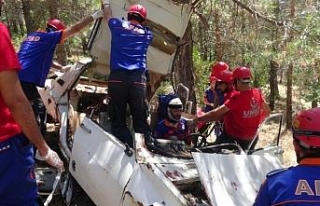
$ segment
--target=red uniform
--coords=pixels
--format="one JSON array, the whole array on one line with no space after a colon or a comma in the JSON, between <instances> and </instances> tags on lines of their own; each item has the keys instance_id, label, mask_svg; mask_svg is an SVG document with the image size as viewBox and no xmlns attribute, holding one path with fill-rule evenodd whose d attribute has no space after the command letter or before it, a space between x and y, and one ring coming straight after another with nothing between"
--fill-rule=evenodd
<instances>
[{"instance_id":1,"label":"red uniform","mask_svg":"<svg viewBox=\"0 0 320 206\"><path fill-rule=\"evenodd\" d=\"M4 24L0 22L0 72L8 70L20 70L20 65L15 51L11 43L10 36L7 28ZM2 98L0 98L0 142L2 142L22 132L20 128L14 119L11 113L8 108L5 104Z\"/></svg>"},{"instance_id":2,"label":"red uniform","mask_svg":"<svg viewBox=\"0 0 320 206\"><path fill-rule=\"evenodd\" d=\"M227 135L232 137L236 140L252 140L257 131L259 124L260 124L262 104L265 100L263 95L259 89L253 88L248 91L244 91L236 93L224 103L226 107L231 110L225 115L224 120L224 130Z\"/></svg>"}]
</instances>

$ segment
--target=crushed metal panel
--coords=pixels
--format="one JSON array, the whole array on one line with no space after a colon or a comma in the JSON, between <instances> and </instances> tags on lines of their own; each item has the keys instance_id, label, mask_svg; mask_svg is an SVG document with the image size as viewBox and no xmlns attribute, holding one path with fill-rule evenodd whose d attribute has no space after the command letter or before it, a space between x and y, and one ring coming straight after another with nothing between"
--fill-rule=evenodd
<instances>
[{"instance_id":1,"label":"crushed metal panel","mask_svg":"<svg viewBox=\"0 0 320 206\"><path fill-rule=\"evenodd\" d=\"M190 181L194 181L199 179L199 176L197 170L196 165L194 162L186 163L176 163L170 164L163 162L165 163L156 164L157 166L168 179L176 184L181 184L186 183Z\"/></svg>"},{"instance_id":2,"label":"crushed metal panel","mask_svg":"<svg viewBox=\"0 0 320 206\"><path fill-rule=\"evenodd\" d=\"M180 4L176 3L171 0L158 1L150 0L141 0L138 2L146 8L148 12L146 24L152 30L154 38L152 43L148 50L147 59L148 68L153 72L160 74L168 74L171 68L175 52L178 44L181 44L180 40L183 36L185 32L192 13L192 6L187 4ZM89 42L89 46L90 53L94 60L95 64L92 68L96 73L106 75L110 73L109 65L110 59L110 32L105 19L97 20L90 37ZM124 0L110 0L110 5L112 9L113 16L116 18L126 18L128 8L136 2Z\"/></svg>"},{"instance_id":3,"label":"crushed metal panel","mask_svg":"<svg viewBox=\"0 0 320 206\"><path fill-rule=\"evenodd\" d=\"M122 193L133 172L134 168L136 164L134 156L129 157L124 153L125 147L117 138L107 133L99 126L94 122L88 118L84 118L83 125L77 129L74 137L74 141L70 163L69 170L81 186L95 203L98 205L119 205Z\"/></svg>"},{"instance_id":4,"label":"crushed metal panel","mask_svg":"<svg viewBox=\"0 0 320 206\"><path fill-rule=\"evenodd\" d=\"M140 164L135 169L131 178L126 188L125 194L129 194L137 201L141 203L141 205L164 205L181 206L188 205L186 200L180 193L180 192L166 177L159 169L156 165L152 164Z\"/></svg>"},{"instance_id":5,"label":"crushed metal panel","mask_svg":"<svg viewBox=\"0 0 320 206\"><path fill-rule=\"evenodd\" d=\"M247 206L252 205L262 182L265 178L266 174L272 170L282 168L282 166L278 158L270 156L242 155L226 155L214 154L192 153L199 172L200 178L212 205L223 206Z\"/></svg>"}]
</instances>

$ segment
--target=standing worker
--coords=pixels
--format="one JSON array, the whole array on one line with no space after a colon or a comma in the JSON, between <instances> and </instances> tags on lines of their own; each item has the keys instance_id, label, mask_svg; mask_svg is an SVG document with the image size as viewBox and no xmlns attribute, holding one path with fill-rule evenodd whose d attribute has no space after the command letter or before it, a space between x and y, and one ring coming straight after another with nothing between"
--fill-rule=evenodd
<instances>
[{"instance_id":1,"label":"standing worker","mask_svg":"<svg viewBox=\"0 0 320 206\"><path fill-rule=\"evenodd\" d=\"M61 173L64 169L63 163L56 152L52 151L46 143L39 129L30 104L23 91L20 84L17 73L20 69L18 58L11 42L9 32L6 26L0 21L0 118L0 195L0 206L6 206L10 205L15 206L37 206L37 188L34 170L34 165L33 144L36 147L41 158L45 160L50 165L56 167ZM4 1L0 0L0 14Z\"/></svg>"},{"instance_id":2,"label":"standing worker","mask_svg":"<svg viewBox=\"0 0 320 206\"><path fill-rule=\"evenodd\" d=\"M292 129L293 143L297 159L298 165L287 169L282 169L273 171L268 174L266 179L262 184L253 206L274 206L278 205L311 206L320 205L319 191L320 185L320 108L313 108L301 112L296 115L293 121Z\"/></svg>"},{"instance_id":3,"label":"standing worker","mask_svg":"<svg viewBox=\"0 0 320 206\"><path fill-rule=\"evenodd\" d=\"M235 89L240 92L236 92L219 107L201 116L194 118L191 123L214 121L224 119L224 124L223 131L215 143L217 144L224 143L236 143L240 145L243 150L251 150L255 145L252 141L254 140L260 124L265 117L270 114L270 109L266 102L264 96L259 89L250 87L250 81L252 77L251 71L248 67L239 66L241 67L236 67L232 73ZM253 147L248 148L250 144Z\"/></svg>"},{"instance_id":4,"label":"standing worker","mask_svg":"<svg viewBox=\"0 0 320 206\"><path fill-rule=\"evenodd\" d=\"M127 125L126 120L126 109L128 104L132 115L134 132L143 133L147 144L151 137L151 130L147 122L148 110L146 99L146 77L145 73L147 70L147 50L152 41L153 37L151 31L148 27L142 26L146 19L147 13L146 9L141 5L132 5L129 9L127 15L127 21L115 18L112 18L112 11L110 5L109 0L103 0L104 14L111 32L111 43L110 66L111 71L108 84L108 91L111 98L110 101L110 116L112 133L123 142L132 147L133 145L133 138Z\"/></svg>"},{"instance_id":5,"label":"standing worker","mask_svg":"<svg viewBox=\"0 0 320 206\"><path fill-rule=\"evenodd\" d=\"M38 92L37 87L44 87L51 65L58 69L59 65L53 63L53 57L56 46L64 42L68 38L74 35L84 29L88 25L95 20L103 17L103 12L100 10L82 20L68 28L67 29L61 20L57 19L51 19L47 21L46 31L39 30L28 34L24 39L19 50L18 55L22 70L18 73L22 88L33 108L34 113L37 119L46 119L43 115L43 103ZM45 122L39 122L43 136L46 130ZM40 111L41 118L38 116Z\"/></svg>"},{"instance_id":6,"label":"standing worker","mask_svg":"<svg viewBox=\"0 0 320 206\"><path fill-rule=\"evenodd\" d=\"M204 112L208 112L221 105L224 103L224 99L223 94L217 87L217 81L216 83L217 75L218 75L223 71L229 71L229 67L227 63L223 62L218 62L213 65L212 65L210 77L210 87L206 89L204 94L203 101L205 105Z\"/></svg>"}]
</instances>

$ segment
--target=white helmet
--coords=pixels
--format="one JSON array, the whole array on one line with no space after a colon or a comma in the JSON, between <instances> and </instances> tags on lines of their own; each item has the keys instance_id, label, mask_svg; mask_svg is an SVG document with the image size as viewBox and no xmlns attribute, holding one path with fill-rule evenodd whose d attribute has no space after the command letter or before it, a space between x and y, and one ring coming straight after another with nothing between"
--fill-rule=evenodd
<instances>
[{"instance_id":1,"label":"white helmet","mask_svg":"<svg viewBox=\"0 0 320 206\"><path fill-rule=\"evenodd\" d=\"M171 109L183 109L183 105L181 99L177 97L178 98L175 98L169 101L168 105L167 114L167 118L169 121L174 123L179 121L181 117L182 116L178 117L174 117L171 112Z\"/></svg>"}]
</instances>

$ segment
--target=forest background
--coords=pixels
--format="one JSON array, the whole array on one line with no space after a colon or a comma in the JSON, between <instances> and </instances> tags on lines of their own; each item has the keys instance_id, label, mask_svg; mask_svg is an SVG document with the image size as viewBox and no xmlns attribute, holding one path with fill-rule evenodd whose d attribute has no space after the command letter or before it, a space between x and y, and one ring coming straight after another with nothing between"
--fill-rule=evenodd
<instances>
[{"instance_id":1,"label":"forest background","mask_svg":"<svg viewBox=\"0 0 320 206\"><path fill-rule=\"evenodd\" d=\"M320 0L314 0L209 0L173 0L182 3L189 3L196 5L193 9L193 13L186 32L182 38L184 43L180 45L173 65L171 74L160 80L171 80L174 89L180 82L190 88L190 97L192 102L196 102L201 106L203 92L208 85L211 66L215 61L224 61L228 63L231 69L239 65L247 66L251 68L254 74L253 86L263 88L272 111L285 113L286 128L290 128L293 114L299 110L318 106L320 91L319 76L320 53L319 49L320 39ZM44 29L48 18L59 18L69 26L100 8L100 0L7 0L0 20L8 25L17 51L23 37L29 32L36 30L40 28ZM65 45L61 45L57 47L55 59L62 65L72 64L80 58L88 55L86 48L87 40L90 33L90 26L87 29L67 41ZM285 92L280 94L279 85L284 86ZM299 97L293 97L295 88L299 93ZM139 2L139 0L131 0L130 2ZM311 104L303 104L308 101ZM195 105L192 111L195 112Z\"/></svg>"}]
</instances>

